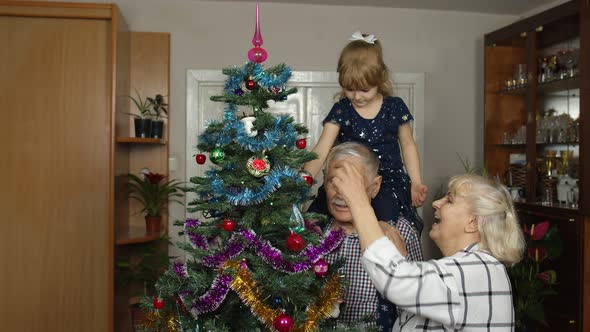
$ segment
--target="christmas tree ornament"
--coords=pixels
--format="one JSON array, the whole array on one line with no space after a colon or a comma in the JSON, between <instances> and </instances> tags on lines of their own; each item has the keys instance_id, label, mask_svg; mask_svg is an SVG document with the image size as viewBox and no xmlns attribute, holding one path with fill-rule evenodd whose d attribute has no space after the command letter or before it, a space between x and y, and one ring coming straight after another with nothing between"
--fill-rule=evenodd
<instances>
[{"instance_id":1,"label":"christmas tree ornament","mask_svg":"<svg viewBox=\"0 0 590 332\"><path fill-rule=\"evenodd\" d=\"M254 117L249 116L251 117L245 117L240 120L244 125L245 131L248 137L255 137L258 133L258 131L254 129L253 131L252 127L253 129L253 122L257 119Z\"/></svg>"},{"instance_id":2,"label":"christmas tree ornament","mask_svg":"<svg viewBox=\"0 0 590 332\"><path fill-rule=\"evenodd\" d=\"M296 204L293 204L291 213L290 217L290 221L292 224L296 224L296 226L290 229L293 231L298 234L301 234L305 229L305 222L302 214L299 208Z\"/></svg>"},{"instance_id":3,"label":"christmas tree ornament","mask_svg":"<svg viewBox=\"0 0 590 332\"><path fill-rule=\"evenodd\" d=\"M299 173L300 177L305 180L308 185L311 186L313 185L314 181L313 177L312 176L308 171L304 170L300 170Z\"/></svg>"},{"instance_id":4,"label":"christmas tree ornament","mask_svg":"<svg viewBox=\"0 0 590 332\"><path fill-rule=\"evenodd\" d=\"M281 298L279 297L274 297L273 301L273 305L276 307L281 307L283 302Z\"/></svg>"},{"instance_id":5,"label":"christmas tree ornament","mask_svg":"<svg viewBox=\"0 0 590 332\"><path fill-rule=\"evenodd\" d=\"M165 303L165 302L162 298L158 297L155 297L153 301L153 307L158 310L163 308Z\"/></svg>"},{"instance_id":6,"label":"christmas tree ornament","mask_svg":"<svg viewBox=\"0 0 590 332\"><path fill-rule=\"evenodd\" d=\"M318 277L322 277L326 275L328 271L328 264L324 259L320 258L314 263L312 269L316 276Z\"/></svg>"},{"instance_id":7,"label":"christmas tree ornament","mask_svg":"<svg viewBox=\"0 0 590 332\"><path fill-rule=\"evenodd\" d=\"M265 156L264 156L260 158L255 156L251 156L247 162L247 168L250 174L256 177L261 177L269 173L270 167L270 163L267 157Z\"/></svg>"},{"instance_id":8,"label":"christmas tree ornament","mask_svg":"<svg viewBox=\"0 0 590 332\"><path fill-rule=\"evenodd\" d=\"M289 332L292 328L294 324L292 317L284 313L280 313L275 319L274 318L273 325L277 331L282 332Z\"/></svg>"},{"instance_id":9,"label":"christmas tree ornament","mask_svg":"<svg viewBox=\"0 0 590 332\"><path fill-rule=\"evenodd\" d=\"M292 228L291 229L291 230L298 234L300 234L304 232L305 231L305 227L300 225L297 226Z\"/></svg>"},{"instance_id":10,"label":"christmas tree ornament","mask_svg":"<svg viewBox=\"0 0 590 332\"><path fill-rule=\"evenodd\" d=\"M254 48L250 49L248 53L248 59L252 62L260 63L264 62L267 58L268 54L266 50L260 47L263 43L263 40L260 29L259 9L258 2L256 5L256 17L255 32L252 41Z\"/></svg>"},{"instance_id":11,"label":"christmas tree ornament","mask_svg":"<svg viewBox=\"0 0 590 332\"><path fill-rule=\"evenodd\" d=\"M307 144L306 140L305 138L301 138L296 141L296 144L297 148L301 149L305 149Z\"/></svg>"},{"instance_id":12,"label":"christmas tree ornament","mask_svg":"<svg viewBox=\"0 0 590 332\"><path fill-rule=\"evenodd\" d=\"M282 90L281 88L277 86L274 86L270 88L270 92L274 94L277 94L281 92Z\"/></svg>"},{"instance_id":13,"label":"christmas tree ornament","mask_svg":"<svg viewBox=\"0 0 590 332\"><path fill-rule=\"evenodd\" d=\"M298 252L302 250L304 248L305 244L304 240L302 239L300 235L295 233L292 230L286 241L286 247L292 251Z\"/></svg>"},{"instance_id":14,"label":"christmas tree ornament","mask_svg":"<svg viewBox=\"0 0 590 332\"><path fill-rule=\"evenodd\" d=\"M206 161L206 156L203 154L197 154L195 159L196 159L197 164L203 165Z\"/></svg>"},{"instance_id":15,"label":"christmas tree ornament","mask_svg":"<svg viewBox=\"0 0 590 332\"><path fill-rule=\"evenodd\" d=\"M255 81L251 79L247 79L245 82L245 85L248 90L252 91L256 87L256 83Z\"/></svg>"},{"instance_id":16,"label":"christmas tree ornament","mask_svg":"<svg viewBox=\"0 0 590 332\"><path fill-rule=\"evenodd\" d=\"M248 267L247 262L245 258L244 257L240 263L240 268L243 269L247 269Z\"/></svg>"},{"instance_id":17,"label":"christmas tree ornament","mask_svg":"<svg viewBox=\"0 0 590 332\"><path fill-rule=\"evenodd\" d=\"M240 88L238 88L234 90L234 94L238 96L242 96L244 93L244 91Z\"/></svg>"},{"instance_id":18,"label":"christmas tree ornament","mask_svg":"<svg viewBox=\"0 0 590 332\"><path fill-rule=\"evenodd\" d=\"M230 219L225 219L222 224L222 228L226 231L230 232L234 230L235 225L234 221Z\"/></svg>"},{"instance_id":19,"label":"christmas tree ornament","mask_svg":"<svg viewBox=\"0 0 590 332\"><path fill-rule=\"evenodd\" d=\"M211 152L210 157L212 163L217 164L223 161L225 157L225 154L222 148L216 148Z\"/></svg>"}]
</instances>

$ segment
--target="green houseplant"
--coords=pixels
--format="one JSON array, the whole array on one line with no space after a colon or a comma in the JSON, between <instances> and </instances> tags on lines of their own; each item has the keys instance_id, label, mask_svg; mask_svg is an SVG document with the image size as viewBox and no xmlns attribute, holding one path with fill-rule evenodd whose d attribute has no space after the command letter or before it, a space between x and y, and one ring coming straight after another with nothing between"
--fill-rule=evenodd
<instances>
[{"instance_id":1,"label":"green houseplant","mask_svg":"<svg viewBox=\"0 0 590 332\"><path fill-rule=\"evenodd\" d=\"M159 118L164 118L168 115L167 108L168 104L166 102L164 98L161 94L156 94L155 98L148 97L147 99L155 117L152 122L152 128L151 137L156 138L163 138L163 133L164 121Z\"/></svg>"},{"instance_id":2,"label":"green houseplant","mask_svg":"<svg viewBox=\"0 0 590 332\"><path fill-rule=\"evenodd\" d=\"M125 113L134 117L135 135L136 137L147 138L151 137L152 123L150 106L152 105L148 97L144 99L135 88L136 97L129 95L127 97L132 100L135 105L137 109L138 113Z\"/></svg>"},{"instance_id":3,"label":"green houseplant","mask_svg":"<svg viewBox=\"0 0 590 332\"><path fill-rule=\"evenodd\" d=\"M149 171L142 177L129 173L128 176L129 193L130 197L140 202L143 207L141 212L145 212L146 226L148 232L152 233L160 231L161 216L169 201L182 204L179 198L183 196L184 189L181 182L174 180L165 181L165 176L161 174Z\"/></svg>"},{"instance_id":4,"label":"green houseplant","mask_svg":"<svg viewBox=\"0 0 590 332\"><path fill-rule=\"evenodd\" d=\"M547 221L543 221L536 224L524 225L523 230L526 241L526 251L522 261L510 268L508 272L511 280L514 292L513 296L516 319L517 330L526 331L533 329L537 325L541 324L546 325L543 303L547 296L557 294L553 286L557 284L557 272L550 268L551 261L559 257L562 251L562 245L558 228Z\"/></svg>"}]
</instances>

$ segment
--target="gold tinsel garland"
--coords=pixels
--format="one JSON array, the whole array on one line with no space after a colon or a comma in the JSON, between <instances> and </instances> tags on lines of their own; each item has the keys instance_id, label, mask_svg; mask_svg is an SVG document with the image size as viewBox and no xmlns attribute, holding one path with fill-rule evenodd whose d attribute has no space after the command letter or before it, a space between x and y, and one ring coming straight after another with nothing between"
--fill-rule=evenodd
<instances>
[{"instance_id":1,"label":"gold tinsel garland","mask_svg":"<svg viewBox=\"0 0 590 332\"><path fill-rule=\"evenodd\" d=\"M306 309L306 320L304 327L296 326L292 329L292 332L298 332L302 331L307 332L317 331L319 321L329 317L334 305L343 295L342 276L338 274L332 275L323 288L321 293L317 300Z\"/></svg>"},{"instance_id":2,"label":"gold tinsel garland","mask_svg":"<svg viewBox=\"0 0 590 332\"><path fill-rule=\"evenodd\" d=\"M148 312L138 325L139 330L155 331L159 331L160 322L163 317L159 310ZM180 325L176 317L170 312L165 318L166 322L166 332L180 332Z\"/></svg>"},{"instance_id":3,"label":"gold tinsel garland","mask_svg":"<svg viewBox=\"0 0 590 332\"><path fill-rule=\"evenodd\" d=\"M235 261L227 261L224 268L233 268L237 271L230 286L238 295L244 303L250 306L251 310L269 329L274 330L273 321L283 311L272 308L259 299L263 296L251 274L246 268L240 268L239 262ZM317 330L319 321L328 317L333 308L333 304L342 297L343 291L342 287L341 276L336 274L330 277L317 300L306 309L306 320L303 326L294 326L291 332L312 332Z\"/></svg>"},{"instance_id":4,"label":"gold tinsel garland","mask_svg":"<svg viewBox=\"0 0 590 332\"><path fill-rule=\"evenodd\" d=\"M235 291L243 302L249 306L254 314L266 325L272 330L273 328L273 321L278 315L282 313L279 309L275 309L270 307L260 300L262 296L261 292L258 288L250 272L245 268L241 268L239 262L235 261L227 261L224 268L235 268L236 273L230 285L231 289Z\"/></svg>"},{"instance_id":5,"label":"gold tinsel garland","mask_svg":"<svg viewBox=\"0 0 590 332\"><path fill-rule=\"evenodd\" d=\"M235 275L230 285L231 289L235 291L243 302L250 307L252 312L271 330L274 330L274 319L283 311L271 307L261 301L262 293L258 287L249 270L240 266L240 262L236 261L227 261L224 266L225 269L231 268L236 271ZM306 320L303 326L300 325L294 326L291 332L310 332L317 331L319 321L328 317L333 308L333 304L342 297L343 292L342 285L342 276L335 274L329 278L316 301L309 306L306 311ZM137 325L140 329L153 331L157 329L162 319L166 318L166 332L176 332L180 331L180 325L176 317L171 312L164 317L158 309L147 313L145 318Z\"/></svg>"}]
</instances>

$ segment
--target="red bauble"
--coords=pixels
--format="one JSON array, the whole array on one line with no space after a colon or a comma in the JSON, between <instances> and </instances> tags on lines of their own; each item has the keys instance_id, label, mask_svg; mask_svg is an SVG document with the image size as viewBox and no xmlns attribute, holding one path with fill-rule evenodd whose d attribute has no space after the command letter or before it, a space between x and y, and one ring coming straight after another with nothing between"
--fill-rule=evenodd
<instances>
[{"instance_id":1,"label":"red bauble","mask_svg":"<svg viewBox=\"0 0 590 332\"><path fill-rule=\"evenodd\" d=\"M307 143L305 138L301 138L296 141L296 144L297 148L301 149L305 149Z\"/></svg>"},{"instance_id":2,"label":"red bauble","mask_svg":"<svg viewBox=\"0 0 590 332\"><path fill-rule=\"evenodd\" d=\"M235 222L230 219L225 219L222 225L223 229L229 232L233 231L233 230L235 226Z\"/></svg>"},{"instance_id":3,"label":"red bauble","mask_svg":"<svg viewBox=\"0 0 590 332\"><path fill-rule=\"evenodd\" d=\"M197 154L196 157L196 162L199 164L204 164L206 160L206 156L203 154Z\"/></svg>"},{"instance_id":4,"label":"red bauble","mask_svg":"<svg viewBox=\"0 0 590 332\"><path fill-rule=\"evenodd\" d=\"M309 186L312 186L314 182L313 177L308 175L304 175L302 176L305 181L306 181Z\"/></svg>"},{"instance_id":5,"label":"red bauble","mask_svg":"<svg viewBox=\"0 0 590 332\"><path fill-rule=\"evenodd\" d=\"M327 274L328 270L328 264L325 260L320 258L314 263L312 269L316 276L321 277L325 276Z\"/></svg>"},{"instance_id":6,"label":"red bauble","mask_svg":"<svg viewBox=\"0 0 590 332\"><path fill-rule=\"evenodd\" d=\"M294 322L292 318L288 315L284 313L281 313L274 319L273 324L276 330L280 332L289 332L292 328L294 324Z\"/></svg>"},{"instance_id":7,"label":"red bauble","mask_svg":"<svg viewBox=\"0 0 590 332\"><path fill-rule=\"evenodd\" d=\"M267 164L265 160L261 159L254 159L252 162L252 168L255 170L260 171L265 169Z\"/></svg>"},{"instance_id":8,"label":"red bauble","mask_svg":"<svg viewBox=\"0 0 590 332\"><path fill-rule=\"evenodd\" d=\"M153 305L155 309L162 309L164 306L165 302L162 298L158 297L155 297L153 301Z\"/></svg>"},{"instance_id":9,"label":"red bauble","mask_svg":"<svg viewBox=\"0 0 590 332\"><path fill-rule=\"evenodd\" d=\"M287 248L293 251L297 251L297 252L303 249L305 245L305 243L303 239L302 239L300 235L293 232L291 232L286 241L286 244Z\"/></svg>"},{"instance_id":10,"label":"red bauble","mask_svg":"<svg viewBox=\"0 0 590 332\"><path fill-rule=\"evenodd\" d=\"M256 86L256 82L253 80L250 79L246 80L246 81L245 85L248 90L253 90Z\"/></svg>"}]
</instances>

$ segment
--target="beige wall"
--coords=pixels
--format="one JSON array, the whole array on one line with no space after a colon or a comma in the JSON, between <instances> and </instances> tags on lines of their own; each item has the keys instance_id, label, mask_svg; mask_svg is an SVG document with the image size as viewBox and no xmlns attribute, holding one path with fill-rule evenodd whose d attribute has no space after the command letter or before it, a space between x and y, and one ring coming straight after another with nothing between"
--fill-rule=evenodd
<instances>
[{"instance_id":1,"label":"beige wall","mask_svg":"<svg viewBox=\"0 0 590 332\"><path fill-rule=\"evenodd\" d=\"M387 63L393 71L426 73L425 108L425 149L422 157L424 179L433 194L449 175L461 171L457 153L480 165L482 158L482 127L483 35L515 20L514 16L403 9L262 3L260 9L264 46L269 53L269 64L285 62L295 70L334 70L339 51L354 30L375 33L382 42ZM183 178L185 157L185 144L195 145L195 141L185 142L185 69L220 69L225 66L242 64L245 60L253 33L255 8L254 3L177 0L115 0L132 31L171 32L171 113L170 154L177 157L178 170L170 173L172 177ZM183 208L176 206L171 210L172 220L183 216ZM432 209L426 206L424 213L427 225L431 222ZM426 243L426 253L433 253L431 243ZM114 2L93 0L87 2Z\"/></svg>"}]
</instances>

